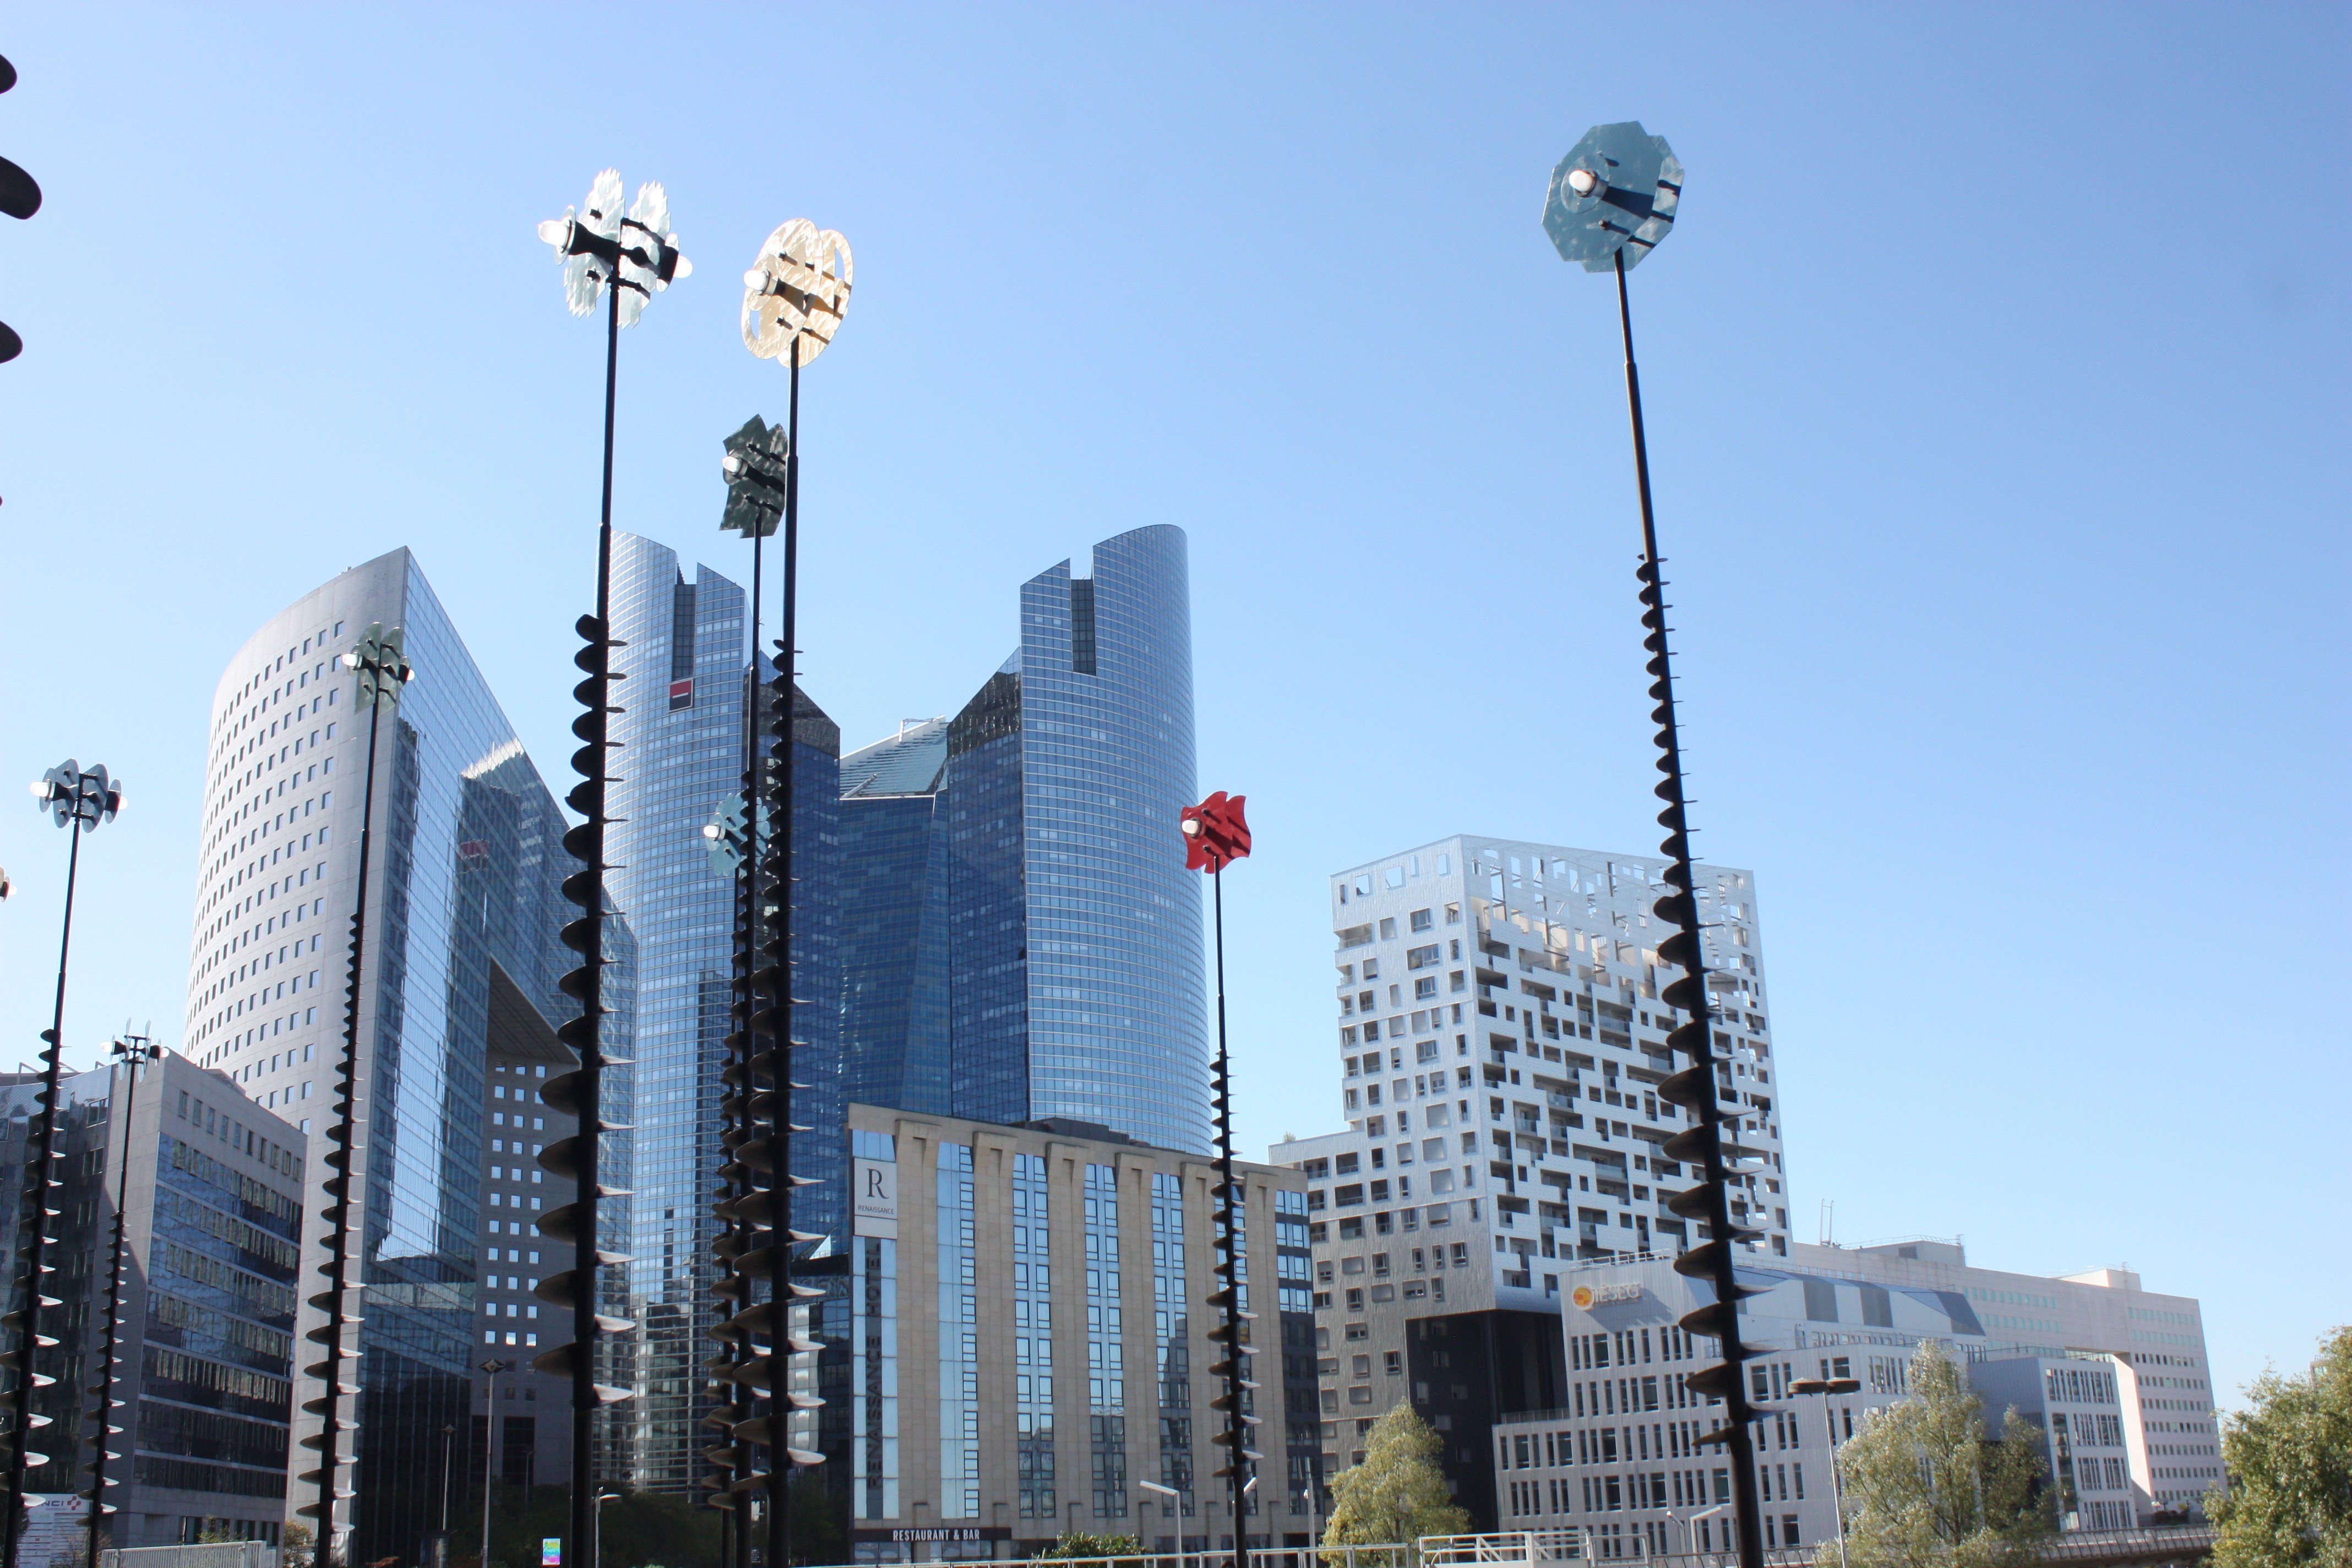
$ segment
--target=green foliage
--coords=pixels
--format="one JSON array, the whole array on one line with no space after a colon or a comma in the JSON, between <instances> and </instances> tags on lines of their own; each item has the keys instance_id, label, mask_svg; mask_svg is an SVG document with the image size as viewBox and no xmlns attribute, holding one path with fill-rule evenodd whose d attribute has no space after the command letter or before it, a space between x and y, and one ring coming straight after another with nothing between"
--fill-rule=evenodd
<instances>
[{"instance_id":1,"label":"green foliage","mask_svg":"<svg viewBox=\"0 0 2352 1568\"><path fill-rule=\"evenodd\" d=\"M304 1522L292 1521L286 1523L281 1533L280 1562L284 1568L310 1568L314 1538L311 1528Z\"/></svg>"},{"instance_id":2,"label":"green foliage","mask_svg":"<svg viewBox=\"0 0 2352 1568\"><path fill-rule=\"evenodd\" d=\"M2222 1427L2222 1452L2232 1488L2207 1498L2206 1511L2221 1527L2212 1568L2297 1568L2352 1564L2352 1325L2337 1328L2323 1341L2319 1356L2305 1377L2284 1380L2268 1371L2246 1389L2252 1407L2231 1416Z\"/></svg>"},{"instance_id":3,"label":"green foliage","mask_svg":"<svg viewBox=\"0 0 2352 1568\"><path fill-rule=\"evenodd\" d=\"M1326 1547L1408 1542L1423 1536L1468 1532L1472 1525L1468 1512L1451 1501L1447 1482L1439 1463L1444 1442L1406 1402L1398 1404L1376 1423L1368 1437L1364 1461L1341 1471L1333 1482L1334 1505L1322 1543Z\"/></svg>"},{"instance_id":4,"label":"green foliage","mask_svg":"<svg viewBox=\"0 0 2352 1568\"><path fill-rule=\"evenodd\" d=\"M1130 1535L1103 1535L1066 1531L1048 1548L1033 1560L1036 1562L1062 1561L1073 1559L1140 1555L1142 1549L1139 1538Z\"/></svg>"},{"instance_id":5,"label":"green foliage","mask_svg":"<svg viewBox=\"0 0 2352 1568\"><path fill-rule=\"evenodd\" d=\"M2054 1531L2054 1505L2038 1485L2045 1473L2043 1436L2012 1408L2005 1414L1999 1441L1986 1439L1982 1401L1968 1390L1960 1367L1940 1345L1923 1345L1911 1363L1912 1395L1877 1415L1838 1452L1848 1516L1847 1535L1852 1568L1987 1568L2033 1561L2037 1543Z\"/></svg>"}]
</instances>

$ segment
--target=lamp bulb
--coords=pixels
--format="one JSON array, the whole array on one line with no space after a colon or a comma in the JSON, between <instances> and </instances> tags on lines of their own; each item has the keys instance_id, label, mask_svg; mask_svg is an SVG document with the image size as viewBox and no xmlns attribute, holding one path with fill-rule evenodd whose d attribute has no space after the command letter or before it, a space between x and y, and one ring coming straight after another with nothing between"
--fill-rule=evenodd
<instances>
[{"instance_id":1,"label":"lamp bulb","mask_svg":"<svg viewBox=\"0 0 2352 1568\"><path fill-rule=\"evenodd\" d=\"M1579 197L1590 197L1601 186L1601 177L1593 171L1584 168L1579 168L1570 172L1565 182L1571 192Z\"/></svg>"}]
</instances>

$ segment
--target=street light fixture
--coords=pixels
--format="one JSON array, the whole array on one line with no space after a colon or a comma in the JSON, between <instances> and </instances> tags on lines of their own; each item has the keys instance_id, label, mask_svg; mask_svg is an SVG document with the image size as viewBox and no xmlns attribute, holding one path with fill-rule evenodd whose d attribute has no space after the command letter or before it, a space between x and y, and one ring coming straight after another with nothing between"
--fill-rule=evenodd
<instances>
[{"instance_id":1,"label":"street light fixture","mask_svg":"<svg viewBox=\"0 0 2352 1568\"><path fill-rule=\"evenodd\" d=\"M1560 257L1591 271L1613 271L1616 280L1643 543L1637 570L1662 781L1657 787L1666 891L1652 908L1669 933L1658 945L1659 956L1682 973L1660 990L1659 999L1683 1016L1666 1042L1693 1064L1660 1085L1659 1097L1686 1109L1693 1124L1662 1147L1666 1160L1697 1166L1697 1183L1666 1200L1670 1212L1702 1226L1706 1239L1676 1258L1675 1269L1711 1286L1711 1300L1679 1320L1680 1328L1717 1341L1722 1360L1687 1378L1690 1388L1725 1403L1724 1426L1698 1440L1727 1447L1742 1568L1763 1568L1763 1535L1754 1460L1753 1412L1743 1368L1753 1349L1739 1341L1738 1299L1760 1292L1738 1278L1737 1247L1762 1235L1735 1223L1731 1208L1732 1163L1748 1151L1738 1146L1738 1107L1719 1104L1717 1093L1730 1094L1727 1065L1714 1052L1714 1018L1696 888L1658 544L1625 278L1671 231L1678 208L1685 170L1664 138L1651 135L1636 121L1592 127L1554 169L1542 220Z\"/></svg>"},{"instance_id":2,"label":"street light fixture","mask_svg":"<svg viewBox=\"0 0 2352 1568\"><path fill-rule=\"evenodd\" d=\"M792 1563L790 1482L796 1471L824 1462L822 1451L795 1445L795 1419L824 1401L793 1386L794 1373L822 1345L797 1331L795 1304L822 1299L823 1290L793 1283L796 1249L822 1237L793 1228L792 1189L814 1184L793 1173L792 1150L793 1105L793 1050L808 1043L796 1037L793 933L793 725L796 713L799 372L830 343L846 311L854 263L841 235L796 218L772 231L746 276L740 324L746 346L757 358L784 358L790 373L788 420L781 433L754 417L727 443L728 508L721 522L753 540L755 628L761 541L781 523L783 545L782 616L771 689L779 729L772 757L761 746L757 700L747 750L746 798L763 803L770 832L762 846L759 813L747 813L741 1003L728 1068L728 1113L737 1142L725 1173L731 1194L714 1211L729 1226L724 1289L740 1308L724 1328L734 1342L725 1376L766 1399L764 1410L730 1399L731 1441L723 1450L739 1495L765 1490L766 1562L772 1568ZM737 1546L748 1554L748 1508Z\"/></svg>"},{"instance_id":3,"label":"street light fixture","mask_svg":"<svg viewBox=\"0 0 2352 1568\"><path fill-rule=\"evenodd\" d=\"M496 1378L499 1373L513 1369L515 1363L499 1359L488 1359L477 1364L486 1375L484 1428L484 1493L481 1534L480 1568L488 1568L493 1487L496 1415L495 1398Z\"/></svg>"},{"instance_id":4,"label":"street light fixture","mask_svg":"<svg viewBox=\"0 0 2352 1568\"><path fill-rule=\"evenodd\" d=\"M110 1048L122 1069L121 1133L112 1151L118 1166L118 1179L110 1238L101 1347L99 1357L100 1378L93 1412L94 1430L89 1474L89 1563L97 1563L103 1547L103 1520L110 1510L105 1500L107 1487L116 1484L106 1478L106 1460L119 1457L107 1451L108 1437L124 1429L110 1426L120 1323L123 1262L127 1241L127 1189L138 1069L161 1053L149 1036L131 1034L126 1024L125 1033Z\"/></svg>"},{"instance_id":5,"label":"street light fixture","mask_svg":"<svg viewBox=\"0 0 2352 1568\"><path fill-rule=\"evenodd\" d=\"M52 1422L31 1410L35 1389L53 1384L57 1379L34 1370L38 1352L60 1343L38 1330L42 1310L64 1304L44 1293L43 1275L57 1270L45 1261L49 1219L62 1212L49 1205L56 1182L56 1110L61 1090L63 1018L79 847L83 835L115 818L123 804L123 791L102 764L85 771L70 757L30 785L38 808L71 833L52 1026L43 1032L42 1076L29 1136L31 1150L25 1173L20 1219L27 1238L18 1252L26 1266L19 1281L24 1306L0 1321L14 1332L17 1348L5 1359L18 1373L12 1394L13 1432L8 1466L7 1512L0 1521L0 1563L17 1568L28 1468L49 1458L27 1451L33 1431Z\"/></svg>"},{"instance_id":6,"label":"street light fixture","mask_svg":"<svg viewBox=\"0 0 2352 1568\"><path fill-rule=\"evenodd\" d=\"M358 1359L361 1352L345 1344L346 1330L360 1323L358 1314L347 1312L361 1003L373 848L373 806L383 713L395 706L415 670L404 657L403 629L376 624L338 662L357 675L355 700L370 715L355 895L347 970L343 1042L337 1060L330 1145L321 1161L331 1171L321 1187L326 1202L319 1216L328 1226L325 1258L319 1268L327 1289L309 1299L309 1305L323 1313L323 1321L304 1336L325 1352L322 1359L304 1370L322 1384L321 1393L302 1406L320 1418L320 1431L301 1443L320 1450L320 1466L299 1478L316 1484L318 1499L297 1511L316 1520L317 1542L321 1556L335 1551L335 1505L356 1492L338 1487L341 1436L359 1424L342 1419L341 1400L361 1391L344 1381L344 1363Z\"/></svg>"},{"instance_id":7,"label":"street light fixture","mask_svg":"<svg viewBox=\"0 0 2352 1568\"><path fill-rule=\"evenodd\" d=\"M1792 1395L1822 1395L1826 1436L1829 1442L1829 1462L1837 1526L1840 1568L1845 1568L1847 1549L1835 1423L1828 1403L1828 1395L1854 1394L1861 1388L1860 1380L1850 1377L1834 1378L1803 1378L1793 1380L1787 1386Z\"/></svg>"},{"instance_id":8,"label":"street light fixture","mask_svg":"<svg viewBox=\"0 0 2352 1568\"><path fill-rule=\"evenodd\" d=\"M604 1504L622 1500L623 1494L616 1492L600 1492L595 1499L596 1535L591 1556L592 1568L601 1568L602 1555L601 1518L602 1509Z\"/></svg>"},{"instance_id":9,"label":"street light fixture","mask_svg":"<svg viewBox=\"0 0 2352 1568\"><path fill-rule=\"evenodd\" d=\"M761 864L761 839L771 816L759 789L765 761L764 721L772 701L754 668L745 686L746 718L741 792L722 801L705 828L713 872L733 879L736 900L730 1029L724 1041L720 1142L726 1154L713 1211L722 1226L712 1245L722 1292L740 1310L749 1306L749 1285L736 1265L756 1244L756 1232L741 1207L755 1196L751 1170L740 1152L753 1134L750 1072L755 1021L770 1017L757 1004L766 977L761 963L761 931L772 905ZM775 531L788 501L790 433L754 416L723 443L721 470L728 492L719 527L738 531L751 542L751 647L760 646L764 540ZM749 1564L748 1497L751 1467L749 1445L733 1436L734 1429L752 1417L738 1374L752 1360L749 1333L730 1321L719 1326L719 1354L710 1369L727 1392L705 1420L728 1433L727 1440L702 1452L717 1471L703 1480L712 1506L725 1510L722 1561Z\"/></svg>"},{"instance_id":10,"label":"street light fixture","mask_svg":"<svg viewBox=\"0 0 2352 1568\"><path fill-rule=\"evenodd\" d=\"M1225 1385L1209 1405L1224 1416L1224 1429L1211 1439L1227 1452L1213 1476L1226 1480L1235 1534L1235 1563L1246 1561L1245 1496L1256 1480L1254 1466L1264 1457L1250 1447L1248 1427L1260 1422L1247 1412L1247 1392L1258 1386L1248 1375L1243 1323L1256 1315L1243 1310L1241 1194L1234 1169L1230 1063L1227 1040L1222 910L1222 871L1226 865L1251 853L1252 838L1244 816L1245 797L1219 791L1180 813L1179 829L1185 840L1188 870L1205 870L1213 877L1218 1043L1212 1075L1213 1111L1216 1131L1218 1226L1222 1246L1213 1256L1213 1270L1220 1282L1205 1304L1222 1311L1222 1322L1207 1336L1222 1348L1223 1359L1210 1369Z\"/></svg>"},{"instance_id":11,"label":"street light fixture","mask_svg":"<svg viewBox=\"0 0 2352 1568\"><path fill-rule=\"evenodd\" d=\"M534 1369L572 1382L571 1528L574 1542L589 1538L594 1527L594 1414L602 1405L629 1398L628 1390L594 1382L599 1337L632 1329L631 1321L599 1314L602 1269L628 1259L600 1249L600 1199L622 1194L599 1183L601 1134L619 1128L603 1118L602 1079L605 1067L629 1065L603 1050L605 894L604 881L610 755L614 670L611 630L613 485L618 333L636 321L652 295L692 272L671 231L666 192L658 182L641 184L625 217L621 212L622 178L611 168L597 174L584 206L538 226L563 268L566 303L574 315L586 316L602 296L607 300L602 489L594 612L575 623L583 644L574 661L585 676L573 693L583 708L572 728L583 744L572 760L581 780L566 801L584 820L564 835L563 847L583 868L563 881L562 893L583 911L561 934L583 960L559 984L583 1008L556 1033L578 1052L579 1068L546 1082L541 1099L577 1119L577 1132L548 1146L538 1158L544 1168L575 1183L575 1200L541 1216L541 1234L573 1245L572 1267L543 1279L534 1294L572 1312L573 1339L534 1358Z\"/></svg>"}]
</instances>

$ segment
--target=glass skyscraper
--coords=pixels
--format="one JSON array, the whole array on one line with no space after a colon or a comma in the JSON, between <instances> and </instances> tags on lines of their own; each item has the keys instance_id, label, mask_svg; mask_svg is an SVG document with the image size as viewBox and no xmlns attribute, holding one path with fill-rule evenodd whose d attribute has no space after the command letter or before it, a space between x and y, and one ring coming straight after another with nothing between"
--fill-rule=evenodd
<instances>
[{"instance_id":1,"label":"glass skyscraper","mask_svg":"<svg viewBox=\"0 0 2352 1568\"><path fill-rule=\"evenodd\" d=\"M1161 1147L1197 1152L1208 1148L1207 1043L1199 878L1184 870L1180 811L1196 800L1186 540L1181 529L1157 525L1118 535L1095 546L1091 577L1074 577L1064 561L1022 586L1020 647L950 721L914 726L843 762L845 1084L854 1100L1006 1123L1060 1117L1099 1124Z\"/></svg>"},{"instance_id":2,"label":"glass skyscraper","mask_svg":"<svg viewBox=\"0 0 2352 1568\"><path fill-rule=\"evenodd\" d=\"M688 583L673 551L638 535L614 534L612 615L621 671L611 808L608 893L635 935L633 1132L628 1315L636 1321L632 1401L618 1407L630 1426L629 1483L643 1488L688 1494L709 1468L699 1454L713 1439L701 1420L719 1401L703 1366L716 1352L710 1334L720 1310L709 1249L717 1229L709 1211L725 1156L719 1142L725 1037L731 1028L734 880L714 868L702 830L724 799L741 793L750 661L744 589L704 565ZM797 995L814 1005L799 1010L797 1075L814 1087L795 1101L796 1121L823 1130L840 1127L833 884L839 791L838 728L803 696L794 721ZM796 1169L821 1181L795 1197L795 1229L831 1234L841 1205L839 1133L832 1131L796 1143Z\"/></svg>"},{"instance_id":3,"label":"glass skyscraper","mask_svg":"<svg viewBox=\"0 0 2352 1568\"><path fill-rule=\"evenodd\" d=\"M419 1559L442 1483L441 1427L468 1423L478 1272L485 1054L494 964L553 1023L574 1008L556 986L572 956L560 945L562 818L413 558L404 548L341 574L273 618L231 659L213 700L184 1049L305 1134L306 1215L320 1208L360 833L369 722L349 701L357 679L335 662L374 624L403 627L415 678L380 724L367 963L362 984L356 1162L363 1226L352 1277L359 1300L355 1500L349 1560ZM316 1293L324 1245L315 1219L302 1226L299 1296ZM299 1407L318 1393L297 1354L293 1422L298 1441L319 1426ZM298 1328L307 1333L319 1315L303 1305Z\"/></svg>"},{"instance_id":4,"label":"glass skyscraper","mask_svg":"<svg viewBox=\"0 0 2352 1568\"><path fill-rule=\"evenodd\" d=\"M904 725L898 734L842 758L840 802L843 1089L845 1100L937 1114L951 1113L952 1086L949 1030L949 917L946 843L939 790L947 767L949 726L943 719Z\"/></svg>"}]
</instances>

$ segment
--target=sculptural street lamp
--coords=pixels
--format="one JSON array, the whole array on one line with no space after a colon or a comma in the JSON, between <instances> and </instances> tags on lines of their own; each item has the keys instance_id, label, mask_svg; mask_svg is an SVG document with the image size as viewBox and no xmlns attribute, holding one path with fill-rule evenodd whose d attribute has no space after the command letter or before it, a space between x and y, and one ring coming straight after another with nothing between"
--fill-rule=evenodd
<instances>
[{"instance_id":1,"label":"sculptural street lamp","mask_svg":"<svg viewBox=\"0 0 2352 1568\"><path fill-rule=\"evenodd\" d=\"M127 1198L138 1070L160 1053L148 1036L131 1034L126 1025L124 1035L112 1043L111 1053L121 1067L121 1133L111 1151L116 1163L117 1183L106 1272L107 1282L95 1403L90 1414L93 1426L89 1520L89 1563L98 1563L106 1541L105 1518L114 1510L105 1500L108 1487L121 1484L107 1479L107 1460L122 1457L107 1451L110 1437L124 1429L111 1426L117 1348L119 1342L122 1278L127 1240Z\"/></svg>"},{"instance_id":2,"label":"sculptural street lamp","mask_svg":"<svg viewBox=\"0 0 2352 1568\"><path fill-rule=\"evenodd\" d=\"M302 1406L320 1420L320 1431L301 1442L320 1451L320 1467L299 1477L316 1485L317 1500L297 1510L316 1521L316 1539L322 1556L336 1547L335 1510L339 1501L356 1494L339 1486L341 1433L356 1430L357 1421L343 1419L342 1400L358 1395L359 1388L345 1382L345 1363L360 1359L360 1352L344 1342L360 1319L349 1310L351 1233L357 1218L353 1209L360 1016L373 858L373 798L383 714L394 709L415 671L404 655L402 628L384 629L378 622L341 659L343 668L356 674L356 706L368 713L369 725L355 895L348 955L343 1041L337 1061L328 1150L321 1160L331 1172L322 1184L326 1254L319 1270L327 1288L309 1300L323 1317L305 1336L324 1350L323 1358L304 1370L320 1382L320 1392Z\"/></svg>"},{"instance_id":3,"label":"sculptural street lamp","mask_svg":"<svg viewBox=\"0 0 2352 1568\"><path fill-rule=\"evenodd\" d=\"M625 216L621 211L622 183L616 170L598 174L583 207L538 227L563 267L566 300L574 315L587 315L603 297L607 306L602 489L594 612L576 623L583 645L574 661L585 676L573 693L583 709L572 726L583 744L572 760L581 779L566 801L584 820L563 836L564 847L583 867L562 883L563 895L583 911L561 934L583 960L560 984L583 1009L557 1035L578 1053L579 1068L550 1080L541 1092L545 1102L577 1119L577 1132L550 1145L539 1157L542 1167L575 1184L576 1198L541 1217L541 1234L573 1245L572 1266L541 1279L538 1298L572 1312L572 1339L534 1358L534 1369L572 1382L571 1535L575 1554L592 1549L596 1526L594 1415L600 1405L627 1398L627 1390L594 1382L597 1344L602 1335L627 1331L632 1322L599 1314L601 1269L627 1260L600 1248L599 1200L620 1194L599 1184L600 1135L616 1128L603 1116L603 1072L626 1060L605 1053L603 1042L605 894L603 879L611 742L609 719L614 712L611 622L613 473L618 333L639 318L650 297L692 271L670 230L666 192L657 182L640 185Z\"/></svg>"},{"instance_id":4,"label":"sculptural street lamp","mask_svg":"<svg viewBox=\"0 0 2352 1568\"><path fill-rule=\"evenodd\" d=\"M71 834L52 1026L40 1035L45 1044L40 1083L31 1123L18 1221L26 1239L17 1252L25 1266L17 1285L22 1306L4 1320L16 1342L6 1360L16 1374L11 1403L13 1424L8 1461L7 1512L0 1521L0 1563L17 1568L28 1469L48 1458L27 1450L34 1432L52 1421L32 1411L34 1392L57 1381L35 1369L39 1351L56 1347L60 1342L39 1331L43 1309L63 1306L61 1300L46 1295L43 1276L57 1268L45 1260L52 1240L44 1234L58 1210L54 1208L57 1111L62 1072L63 1018L80 841L85 835L116 817L123 803L123 789L101 764L84 770L70 757L30 785L38 808Z\"/></svg>"},{"instance_id":5,"label":"sculptural street lamp","mask_svg":"<svg viewBox=\"0 0 2352 1568\"><path fill-rule=\"evenodd\" d=\"M839 234L797 218L771 232L746 275L740 325L746 347L757 357L784 359L790 373L787 423L780 431L755 417L729 439L722 468L730 490L721 525L740 531L754 542L755 628L763 539L782 526L782 599L769 703L752 698L745 795L762 808L746 815L740 991L727 1068L724 1107L732 1144L716 1215L729 1227L717 1247L733 1314L719 1331L730 1349L719 1371L737 1386L714 1419L728 1425L729 1443L706 1453L721 1469L719 1497L764 1494L765 1562L780 1568L792 1561L790 1491L793 1475L824 1459L820 1450L800 1445L798 1426L824 1401L798 1384L821 1345L802 1331L802 1304L824 1293L793 1282L795 1251L821 1237L793 1229L792 1192L812 1182L793 1173L793 1051L800 1047L793 944L793 722L795 711L800 371L829 345L845 313L854 268L848 245ZM734 1545L748 1557L752 1510L740 1506ZM762 741L758 714L772 707L779 729L772 749Z\"/></svg>"},{"instance_id":6,"label":"sculptural street lamp","mask_svg":"<svg viewBox=\"0 0 2352 1568\"><path fill-rule=\"evenodd\" d=\"M1761 1568L1764 1547L1753 1456L1753 1410L1742 1368L1752 1349L1739 1342L1738 1300L1761 1289L1740 1283L1736 1249L1761 1234L1735 1225L1730 1207L1731 1163L1747 1152L1734 1142L1740 1110L1718 1102L1718 1082L1730 1094L1727 1067L1715 1053L1713 1015L1699 918L1641 395L1631 330L1626 277L1670 232L1678 211L1685 171L1664 138L1648 134L1637 121L1593 127L1554 168L1543 223L1561 258L1615 275L1643 541L1638 578L1658 749L1666 892L1652 909L1669 931L1657 951L1681 975L1661 989L1660 998L1680 1016L1667 1041L1693 1064L1660 1085L1659 1097L1686 1109L1694 1124L1662 1146L1665 1159L1694 1166L1696 1183L1666 1200L1671 1212L1700 1226L1705 1239L1675 1259L1675 1270L1706 1284L1711 1300L1679 1321L1682 1329L1716 1340L1720 1361L1687 1377L1688 1387L1725 1403L1724 1426L1699 1440L1727 1447L1742 1568Z\"/></svg>"},{"instance_id":7,"label":"sculptural street lamp","mask_svg":"<svg viewBox=\"0 0 2352 1568\"><path fill-rule=\"evenodd\" d=\"M1236 1563L1246 1562L1246 1495L1255 1482L1255 1464L1264 1457L1251 1448L1247 1429L1261 1420L1250 1412L1246 1394L1259 1384L1250 1378L1244 1323L1255 1316L1243 1306L1241 1194L1234 1171L1233 1114L1226 1014L1222 912L1222 871L1228 863L1249 855L1252 842L1244 814L1245 797L1218 791L1198 805L1183 808L1180 825L1186 845L1188 870L1207 870L1212 877L1218 1036L1212 1086L1217 1146L1220 1244L1213 1261L1219 1286L1206 1304L1220 1310L1223 1321L1207 1335L1221 1350L1222 1359L1210 1368L1224 1387L1209 1404L1223 1416L1224 1429L1211 1439L1227 1451L1214 1476L1228 1481Z\"/></svg>"},{"instance_id":8,"label":"sculptural street lamp","mask_svg":"<svg viewBox=\"0 0 2352 1568\"><path fill-rule=\"evenodd\" d=\"M755 668L744 684L745 740L740 793L724 802L704 832L710 839L713 869L733 880L736 900L730 1029L723 1044L720 1145L725 1153L714 1210L722 1225L712 1244L722 1291L735 1305L734 1317L747 1305L736 1265L757 1236L740 1206L755 1190L740 1152L753 1134L748 1074L764 928L770 907L761 861L769 810L747 808L746 801L759 802L769 695ZM761 626L764 541L776 531L787 503L789 434L784 426L770 426L756 414L724 441L721 468L727 493L719 527L740 532L752 545L749 645L757 652ZM727 1510L722 1525L722 1561L749 1563L749 1532L739 1528L740 1483L751 1474L745 1446L734 1440L732 1428L751 1417L736 1372L751 1359L747 1336L729 1322L717 1329L721 1352L711 1368L725 1394L705 1422L729 1434L725 1441L703 1452L718 1469L705 1482L713 1506Z\"/></svg>"}]
</instances>

